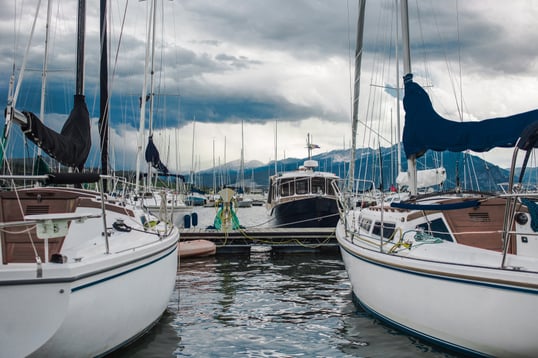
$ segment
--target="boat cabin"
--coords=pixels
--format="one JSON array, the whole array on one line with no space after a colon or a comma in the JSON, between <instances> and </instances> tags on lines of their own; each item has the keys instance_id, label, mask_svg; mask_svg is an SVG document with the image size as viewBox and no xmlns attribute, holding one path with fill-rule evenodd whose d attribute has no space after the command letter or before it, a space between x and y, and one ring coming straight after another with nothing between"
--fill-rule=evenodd
<instances>
[{"instance_id":1,"label":"boat cabin","mask_svg":"<svg viewBox=\"0 0 538 358\"><path fill-rule=\"evenodd\" d=\"M271 204L287 198L301 196L310 196L314 195L325 196L335 196L336 194L332 184L338 181L338 177L329 173L323 173L331 175L310 175L306 172L296 171L297 175L290 175L290 173L286 173L285 175L276 175L271 177L268 197L267 202Z\"/></svg>"}]
</instances>

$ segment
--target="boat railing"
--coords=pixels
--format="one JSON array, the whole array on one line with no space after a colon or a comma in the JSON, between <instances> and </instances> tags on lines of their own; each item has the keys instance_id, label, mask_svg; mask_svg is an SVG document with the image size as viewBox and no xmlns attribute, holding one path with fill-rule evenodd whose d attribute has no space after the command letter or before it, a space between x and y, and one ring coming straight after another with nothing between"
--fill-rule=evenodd
<instances>
[{"instance_id":1,"label":"boat railing","mask_svg":"<svg viewBox=\"0 0 538 358\"><path fill-rule=\"evenodd\" d=\"M346 213L348 210L350 206L352 195L348 192L344 190L339 186L338 181L337 183L336 181L331 183L332 188L337 198L337 205L341 219L344 220L346 219Z\"/></svg>"},{"instance_id":2,"label":"boat railing","mask_svg":"<svg viewBox=\"0 0 538 358\"><path fill-rule=\"evenodd\" d=\"M527 207L531 216L531 221L533 218L538 219L538 207L532 199L537 197L538 193L528 193L521 190L524 176L530 155L538 142L538 121L535 121L524 129L514 147L511 164L508 185L508 194L507 203L505 209L503 231L503 257L501 266L504 268L506 264L506 258L511 241L514 240L514 235L510 234L510 229L513 227L516 220L516 213L517 205L525 199L529 199ZM516 166L518 162L518 155L520 151L525 151L525 157L518 176L519 178L518 182L515 181L516 175Z\"/></svg>"},{"instance_id":3,"label":"boat railing","mask_svg":"<svg viewBox=\"0 0 538 358\"><path fill-rule=\"evenodd\" d=\"M515 190L519 192L523 192L529 194L538 193L538 186L537 184L529 183L518 183L515 188L512 189ZM499 189L502 194L508 194L512 191L508 189L509 183L507 182L503 182L496 185L500 188Z\"/></svg>"}]
</instances>

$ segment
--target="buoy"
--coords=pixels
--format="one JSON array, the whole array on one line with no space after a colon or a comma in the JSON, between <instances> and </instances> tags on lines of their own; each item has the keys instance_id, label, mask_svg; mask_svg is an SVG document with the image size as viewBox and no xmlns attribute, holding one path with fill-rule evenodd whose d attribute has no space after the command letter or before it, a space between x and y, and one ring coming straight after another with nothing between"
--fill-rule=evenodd
<instances>
[{"instance_id":1,"label":"buoy","mask_svg":"<svg viewBox=\"0 0 538 358\"><path fill-rule=\"evenodd\" d=\"M185 214L187 215L184 215L184 228L188 229L189 227L190 229L191 223L191 216L189 214Z\"/></svg>"},{"instance_id":2,"label":"buoy","mask_svg":"<svg viewBox=\"0 0 538 358\"><path fill-rule=\"evenodd\" d=\"M196 212L194 212L191 214L192 222L192 226L195 227L197 226L198 222L198 216Z\"/></svg>"}]
</instances>

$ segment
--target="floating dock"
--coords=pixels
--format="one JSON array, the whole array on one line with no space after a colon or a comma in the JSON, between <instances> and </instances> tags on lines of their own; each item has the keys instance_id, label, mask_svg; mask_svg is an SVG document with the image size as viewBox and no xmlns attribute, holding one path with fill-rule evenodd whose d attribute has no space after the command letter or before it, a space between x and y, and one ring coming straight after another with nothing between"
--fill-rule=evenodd
<instances>
[{"instance_id":1,"label":"floating dock","mask_svg":"<svg viewBox=\"0 0 538 358\"><path fill-rule=\"evenodd\" d=\"M201 229L196 228L180 229L180 241L204 239L216 243L217 253L250 252L251 246L270 246L273 252L306 252L317 251L338 250L339 247L335 235L335 228L252 228L226 231L222 231L211 229Z\"/></svg>"}]
</instances>

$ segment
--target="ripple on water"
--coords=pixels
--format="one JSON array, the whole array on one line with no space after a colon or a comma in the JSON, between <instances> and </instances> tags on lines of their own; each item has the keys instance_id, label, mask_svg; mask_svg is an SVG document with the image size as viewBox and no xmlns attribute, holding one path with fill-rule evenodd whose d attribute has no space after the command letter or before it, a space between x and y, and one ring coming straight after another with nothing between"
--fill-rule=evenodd
<instances>
[{"instance_id":1,"label":"ripple on water","mask_svg":"<svg viewBox=\"0 0 538 358\"><path fill-rule=\"evenodd\" d=\"M351 288L343 265L338 255L304 254L278 255L272 254L262 260L252 259L247 255L226 255L200 259L182 260L176 290L170 300L169 308L163 318L150 333L126 349L115 353L114 357L226 357L230 356L251 357L455 357L386 326L353 305L351 298Z\"/></svg>"}]
</instances>

